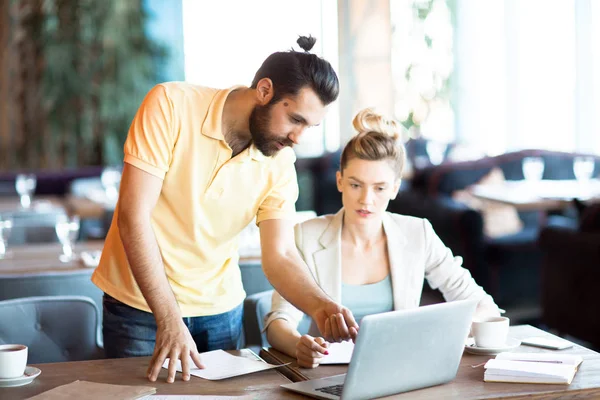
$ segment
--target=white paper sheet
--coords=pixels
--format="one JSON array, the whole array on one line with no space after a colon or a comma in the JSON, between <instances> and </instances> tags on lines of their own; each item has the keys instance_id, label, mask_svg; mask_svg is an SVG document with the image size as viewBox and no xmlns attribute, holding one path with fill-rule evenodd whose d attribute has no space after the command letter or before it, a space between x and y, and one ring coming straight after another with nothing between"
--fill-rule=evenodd
<instances>
[{"instance_id":1,"label":"white paper sheet","mask_svg":"<svg viewBox=\"0 0 600 400\"><path fill-rule=\"evenodd\" d=\"M280 367L280 365L273 365L262 361L249 359L249 358L234 356L222 350L216 350L208 352L201 353L200 357L205 369L197 369L190 358L190 374L199 377L210 380L219 380L247 374L269 369ZM182 372L181 362L179 359L177 362L177 371ZM166 359L162 367L168 369L170 359Z\"/></svg>"},{"instance_id":2,"label":"white paper sheet","mask_svg":"<svg viewBox=\"0 0 600 400\"><path fill-rule=\"evenodd\" d=\"M349 364L351 359L352 353L354 349L354 343L351 341L346 341L339 343L330 343L328 351L330 353L321 360L320 364Z\"/></svg>"},{"instance_id":3,"label":"white paper sheet","mask_svg":"<svg viewBox=\"0 0 600 400\"><path fill-rule=\"evenodd\" d=\"M255 398L251 395L241 396L229 396L207 395L152 395L147 397L147 399L156 400L251 400Z\"/></svg>"}]
</instances>

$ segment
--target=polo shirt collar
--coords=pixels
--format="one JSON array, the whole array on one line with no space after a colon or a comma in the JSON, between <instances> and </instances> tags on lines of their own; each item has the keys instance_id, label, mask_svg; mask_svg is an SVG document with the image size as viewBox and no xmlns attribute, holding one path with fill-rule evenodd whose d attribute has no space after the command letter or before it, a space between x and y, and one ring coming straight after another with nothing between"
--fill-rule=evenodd
<instances>
[{"instance_id":1,"label":"polo shirt collar","mask_svg":"<svg viewBox=\"0 0 600 400\"><path fill-rule=\"evenodd\" d=\"M229 94L234 90L246 87L242 86L235 86L227 89L219 90L212 100L209 106L206 117L201 128L201 132L206 136L219 140L225 140L222 130L222 117L224 105ZM268 158L252 143L248 149L248 158L258 161L263 161Z\"/></svg>"},{"instance_id":2,"label":"polo shirt collar","mask_svg":"<svg viewBox=\"0 0 600 400\"><path fill-rule=\"evenodd\" d=\"M235 86L227 89L219 90L213 98L210 104L204 121L201 127L201 132L206 136L219 140L224 140L224 136L222 132L222 118L224 105L229 94L234 90L244 88L244 86Z\"/></svg>"},{"instance_id":3,"label":"polo shirt collar","mask_svg":"<svg viewBox=\"0 0 600 400\"><path fill-rule=\"evenodd\" d=\"M266 159L267 157L256 147L254 143L252 143L248 149L249 155L251 158L257 161L262 161Z\"/></svg>"}]
</instances>

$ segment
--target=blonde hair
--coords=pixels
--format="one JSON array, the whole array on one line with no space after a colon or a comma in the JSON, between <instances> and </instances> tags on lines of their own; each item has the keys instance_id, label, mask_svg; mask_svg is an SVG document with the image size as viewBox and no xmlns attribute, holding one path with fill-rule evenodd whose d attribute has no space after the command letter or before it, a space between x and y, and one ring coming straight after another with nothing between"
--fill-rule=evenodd
<instances>
[{"instance_id":1,"label":"blonde hair","mask_svg":"<svg viewBox=\"0 0 600 400\"><path fill-rule=\"evenodd\" d=\"M394 120L388 119L377 113L372 108L366 108L357 113L353 121L353 125L358 133L346 144L341 156L340 169L342 173L349 161L355 158L371 161L389 160L396 174L397 178L401 177L405 161L405 148L399 140L401 135L401 125Z\"/></svg>"}]
</instances>

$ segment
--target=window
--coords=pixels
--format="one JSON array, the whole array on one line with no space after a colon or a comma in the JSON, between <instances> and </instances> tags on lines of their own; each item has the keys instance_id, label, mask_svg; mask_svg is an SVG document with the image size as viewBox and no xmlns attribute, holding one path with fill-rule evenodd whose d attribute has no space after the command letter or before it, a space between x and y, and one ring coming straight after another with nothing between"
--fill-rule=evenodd
<instances>
[{"instance_id":1,"label":"window","mask_svg":"<svg viewBox=\"0 0 600 400\"><path fill-rule=\"evenodd\" d=\"M600 153L600 119L596 110L600 109L600 3L589 0L567 0L551 2L543 0L491 0L484 2L456 0L455 15L455 71L452 79L457 138L482 149L489 154L497 154L507 151L529 148Z\"/></svg>"},{"instance_id":2,"label":"window","mask_svg":"<svg viewBox=\"0 0 600 400\"><path fill-rule=\"evenodd\" d=\"M277 0L231 0L209 1L183 0L184 48L186 81L201 85L222 88L240 84L249 86L256 71L267 56L276 51L284 51L293 47L298 50L296 41L299 35L311 35L317 38L317 42L312 51L328 60L337 72L338 68L337 2L325 0L308 0L293 3ZM303 136L299 145L295 147L296 153L301 157L321 155L325 150L336 150L339 146L339 114L337 103L332 104L325 120L320 126L311 128Z\"/></svg>"},{"instance_id":3,"label":"window","mask_svg":"<svg viewBox=\"0 0 600 400\"><path fill-rule=\"evenodd\" d=\"M395 115L409 130L410 137L422 136L440 142L450 142L454 140L454 115L450 104L449 87L449 78L453 67L451 14L445 0L414 0L410 1L394 1L390 3L390 8L392 27L392 70L394 87Z\"/></svg>"},{"instance_id":4,"label":"window","mask_svg":"<svg viewBox=\"0 0 600 400\"><path fill-rule=\"evenodd\" d=\"M596 1L590 1L591 9L590 17L592 22L589 25L591 40L590 48L592 49L592 56L589 64L593 74L592 85L591 103L588 111L592 116L591 126L583 131L587 133L590 151L600 155L600 112L597 111L600 110L600 2Z\"/></svg>"}]
</instances>

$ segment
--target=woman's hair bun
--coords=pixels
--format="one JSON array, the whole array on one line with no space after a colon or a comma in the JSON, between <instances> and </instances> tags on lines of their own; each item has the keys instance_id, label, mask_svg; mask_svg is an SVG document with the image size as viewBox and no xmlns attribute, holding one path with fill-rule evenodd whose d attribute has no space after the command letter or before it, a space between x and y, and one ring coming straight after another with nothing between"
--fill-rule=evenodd
<instances>
[{"instance_id":1,"label":"woman's hair bun","mask_svg":"<svg viewBox=\"0 0 600 400\"><path fill-rule=\"evenodd\" d=\"M400 124L393 120L384 117L376 112L371 108L366 108L357 113L353 121L353 126L359 134L365 134L371 132L375 132L387 135L391 137L395 140L399 139L401 135L401 128Z\"/></svg>"},{"instance_id":2,"label":"woman's hair bun","mask_svg":"<svg viewBox=\"0 0 600 400\"><path fill-rule=\"evenodd\" d=\"M308 37L304 36L299 36L298 40L297 38L297 43L304 51L308 52L312 49L316 42L316 38L313 37L309 35Z\"/></svg>"}]
</instances>

